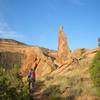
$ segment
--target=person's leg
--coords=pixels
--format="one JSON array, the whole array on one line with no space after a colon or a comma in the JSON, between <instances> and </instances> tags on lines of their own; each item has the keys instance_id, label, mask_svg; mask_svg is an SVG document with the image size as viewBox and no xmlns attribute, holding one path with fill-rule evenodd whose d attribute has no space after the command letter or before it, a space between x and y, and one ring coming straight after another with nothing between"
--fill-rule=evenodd
<instances>
[{"instance_id":1,"label":"person's leg","mask_svg":"<svg viewBox=\"0 0 100 100\"><path fill-rule=\"evenodd\" d=\"M30 85L31 83L29 79L29 85L28 83L29 87L30 89Z\"/></svg>"},{"instance_id":2,"label":"person's leg","mask_svg":"<svg viewBox=\"0 0 100 100\"><path fill-rule=\"evenodd\" d=\"M30 79L29 84L29 91L31 94L32 91L32 87L33 89L32 85L32 81Z\"/></svg>"},{"instance_id":3,"label":"person's leg","mask_svg":"<svg viewBox=\"0 0 100 100\"><path fill-rule=\"evenodd\" d=\"M31 90L32 86L32 80L29 80L29 87Z\"/></svg>"},{"instance_id":4,"label":"person's leg","mask_svg":"<svg viewBox=\"0 0 100 100\"><path fill-rule=\"evenodd\" d=\"M32 87L36 86L35 85L35 77L32 81Z\"/></svg>"}]
</instances>

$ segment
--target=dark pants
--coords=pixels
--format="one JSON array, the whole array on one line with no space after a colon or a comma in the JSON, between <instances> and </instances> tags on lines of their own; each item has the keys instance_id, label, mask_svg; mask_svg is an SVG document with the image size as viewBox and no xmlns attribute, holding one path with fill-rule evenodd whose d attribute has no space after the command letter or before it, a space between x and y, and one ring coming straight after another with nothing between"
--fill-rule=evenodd
<instances>
[{"instance_id":1,"label":"dark pants","mask_svg":"<svg viewBox=\"0 0 100 100\"><path fill-rule=\"evenodd\" d=\"M29 82L29 88L33 88L35 84L35 77L34 79L30 79Z\"/></svg>"}]
</instances>

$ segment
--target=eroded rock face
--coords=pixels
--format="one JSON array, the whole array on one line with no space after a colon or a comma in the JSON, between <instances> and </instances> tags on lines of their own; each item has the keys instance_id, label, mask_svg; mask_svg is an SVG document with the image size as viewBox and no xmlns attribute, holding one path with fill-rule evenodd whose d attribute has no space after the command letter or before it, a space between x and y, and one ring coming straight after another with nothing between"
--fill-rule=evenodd
<instances>
[{"instance_id":1,"label":"eroded rock face","mask_svg":"<svg viewBox=\"0 0 100 100\"><path fill-rule=\"evenodd\" d=\"M42 59L39 64L36 70L37 79L38 78L42 78L41 77L46 75L50 73L52 70L52 64L49 64L48 62L49 60L48 59L44 60Z\"/></svg>"},{"instance_id":2,"label":"eroded rock face","mask_svg":"<svg viewBox=\"0 0 100 100\"><path fill-rule=\"evenodd\" d=\"M75 58L79 59L83 57L94 55L96 54L96 53L99 49L98 48L92 49L80 48L75 49L72 53L72 57Z\"/></svg>"},{"instance_id":3,"label":"eroded rock face","mask_svg":"<svg viewBox=\"0 0 100 100\"><path fill-rule=\"evenodd\" d=\"M73 51L72 55L73 57L78 59L79 58L87 51L83 48L77 48L77 49Z\"/></svg>"},{"instance_id":4,"label":"eroded rock face","mask_svg":"<svg viewBox=\"0 0 100 100\"><path fill-rule=\"evenodd\" d=\"M38 65L36 70L36 74L37 78L47 74L51 72L52 68L54 65L51 58L50 60L49 57L44 55L44 54L41 48L36 46L32 46L26 45L22 43L16 41L14 40L7 39L0 41L0 52L10 52L17 53L15 52L19 53L24 54L24 58L22 59L21 60L21 64L19 72L21 72L22 76L28 75L27 74L29 70L32 66L32 64L34 68L34 66L33 64L37 63L35 61L35 60L38 56L38 59L42 59L41 60Z\"/></svg>"},{"instance_id":5,"label":"eroded rock face","mask_svg":"<svg viewBox=\"0 0 100 100\"><path fill-rule=\"evenodd\" d=\"M58 66L64 64L62 63L66 63L64 62L68 60L68 57L69 59L71 55L70 50L68 46L68 42L64 32L63 31L62 25L61 27L60 25L59 34L58 47L57 57L55 63L56 61L56 65L58 62Z\"/></svg>"},{"instance_id":6,"label":"eroded rock face","mask_svg":"<svg viewBox=\"0 0 100 100\"><path fill-rule=\"evenodd\" d=\"M31 67L33 67L34 69L35 65L36 64L37 64L36 73L37 78L38 78L47 74L51 72L53 65L53 64L52 60L47 57L43 54L41 49L38 47L30 47L26 52L27 55L25 60L23 60L23 63L21 68L20 71L22 75L27 75L28 72Z\"/></svg>"}]
</instances>

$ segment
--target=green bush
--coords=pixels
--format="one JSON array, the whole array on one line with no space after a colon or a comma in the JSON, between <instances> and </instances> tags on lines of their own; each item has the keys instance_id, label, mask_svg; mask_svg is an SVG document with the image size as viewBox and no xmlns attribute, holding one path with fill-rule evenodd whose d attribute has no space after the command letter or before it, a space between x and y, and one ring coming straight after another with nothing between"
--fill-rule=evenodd
<instances>
[{"instance_id":1,"label":"green bush","mask_svg":"<svg viewBox=\"0 0 100 100\"><path fill-rule=\"evenodd\" d=\"M54 96L50 95L48 99L49 100L69 100L62 97L58 96Z\"/></svg>"},{"instance_id":2,"label":"green bush","mask_svg":"<svg viewBox=\"0 0 100 100\"><path fill-rule=\"evenodd\" d=\"M85 53L85 48L82 48L81 51L81 55Z\"/></svg>"},{"instance_id":3,"label":"green bush","mask_svg":"<svg viewBox=\"0 0 100 100\"><path fill-rule=\"evenodd\" d=\"M23 57L24 59L24 55L20 53L16 52L15 53L9 52L0 52L0 66L7 69L11 69L12 68L16 65L16 66L20 66L21 65L21 61Z\"/></svg>"},{"instance_id":4,"label":"green bush","mask_svg":"<svg viewBox=\"0 0 100 100\"><path fill-rule=\"evenodd\" d=\"M27 84L23 84L21 78L19 78L21 79L17 78L17 73L20 67L21 63L21 59L24 59L25 56L23 54L19 53L15 52L17 53L5 52L0 52L0 100L30 100L30 97L28 88Z\"/></svg>"},{"instance_id":5,"label":"green bush","mask_svg":"<svg viewBox=\"0 0 100 100\"><path fill-rule=\"evenodd\" d=\"M30 100L30 97L28 91L27 86L23 85L23 87L20 86L20 84L13 84L12 86L12 81L8 80L5 76L1 75L3 76L0 76L0 100Z\"/></svg>"},{"instance_id":6,"label":"green bush","mask_svg":"<svg viewBox=\"0 0 100 100\"><path fill-rule=\"evenodd\" d=\"M5 68L0 67L0 100L30 100L29 92L27 84L23 84L21 78L19 79L17 79L16 74L17 70L18 72L18 68L16 65L15 67L9 70L3 69Z\"/></svg>"},{"instance_id":7,"label":"green bush","mask_svg":"<svg viewBox=\"0 0 100 100\"><path fill-rule=\"evenodd\" d=\"M100 38L98 38L98 47L100 47Z\"/></svg>"},{"instance_id":8,"label":"green bush","mask_svg":"<svg viewBox=\"0 0 100 100\"><path fill-rule=\"evenodd\" d=\"M59 94L60 92L60 86L58 85L50 85L49 87L44 90L43 94L47 96Z\"/></svg>"},{"instance_id":9,"label":"green bush","mask_svg":"<svg viewBox=\"0 0 100 100\"><path fill-rule=\"evenodd\" d=\"M98 51L94 58L90 68L90 72L91 78L93 81L94 85L96 89L97 95L100 96L100 51Z\"/></svg>"}]
</instances>

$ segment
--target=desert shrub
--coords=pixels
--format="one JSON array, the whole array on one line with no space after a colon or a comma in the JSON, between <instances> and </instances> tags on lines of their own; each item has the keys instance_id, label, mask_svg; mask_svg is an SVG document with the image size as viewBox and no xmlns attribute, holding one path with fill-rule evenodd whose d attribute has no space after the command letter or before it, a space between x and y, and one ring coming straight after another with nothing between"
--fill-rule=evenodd
<instances>
[{"instance_id":1,"label":"desert shrub","mask_svg":"<svg viewBox=\"0 0 100 100\"><path fill-rule=\"evenodd\" d=\"M16 52L17 53L7 52L0 52L0 66L7 69L13 68L15 66L20 66L21 64L21 59L24 58L24 55L20 53Z\"/></svg>"},{"instance_id":2,"label":"desert shrub","mask_svg":"<svg viewBox=\"0 0 100 100\"><path fill-rule=\"evenodd\" d=\"M65 100L75 100L75 96L71 95L69 96L67 96Z\"/></svg>"},{"instance_id":3,"label":"desert shrub","mask_svg":"<svg viewBox=\"0 0 100 100\"><path fill-rule=\"evenodd\" d=\"M82 48L81 51L81 56L84 52L85 54L85 48Z\"/></svg>"},{"instance_id":4,"label":"desert shrub","mask_svg":"<svg viewBox=\"0 0 100 100\"><path fill-rule=\"evenodd\" d=\"M81 87L72 87L68 89L67 92L67 98L75 98L77 96L81 95L82 91ZM72 99L67 99L70 100L74 100Z\"/></svg>"},{"instance_id":5,"label":"desert shrub","mask_svg":"<svg viewBox=\"0 0 100 100\"><path fill-rule=\"evenodd\" d=\"M74 76L72 76L67 79L67 84L72 87L76 86L78 83L80 79L78 75Z\"/></svg>"},{"instance_id":6,"label":"desert shrub","mask_svg":"<svg viewBox=\"0 0 100 100\"><path fill-rule=\"evenodd\" d=\"M54 77L50 76L46 76L46 80L48 81L54 79Z\"/></svg>"},{"instance_id":7,"label":"desert shrub","mask_svg":"<svg viewBox=\"0 0 100 100\"><path fill-rule=\"evenodd\" d=\"M0 100L30 100L29 97L30 99L28 92L27 86L22 87L18 84L13 84L12 86L12 81L8 80L7 77L6 78L3 74L1 77L0 75Z\"/></svg>"},{"instance_id":8,"label":"desert shrub","mask_svg":"<svg viewBox=\"0 0 100 100\"><path fill-rule=\"evenodd\" d=\"M49 87L44 90L43 94L47 96L59 94L60 92L59 85L50 85Z\"/></svg>"},{"instance_id":9,"label":"desert shrub","mask_svg":"<svg viewBox=\"0 0 100 100\"><path fill-rule=\"evenodd\" d=\"M54 95L56 96L53 95L50 95L48 98L48 100L75 100L75 96L71 95L66 97L58 96Z\"/></svg>"},{"instance_id":10,"label":"desert shrub","mask_svg":"<svg viewBox=\"0 0 100 100\"><path fill-rule=\"evenodd\" d=\"M17 100L16 97L17 99L17 95L16 88L11 86L11 82L5 77L0 77L0 96L1 100L13 100L15 97L15 100Z\"/></svg>"},{"instance_id":11,"label":"desert shrub","mask_svg":"<svg viewBox=\"0 0 100 100\"><path fill-rule=\"evenodd\" d=\"M100 38L98 38L98 47L100 47Z\"/></svg>"},{"instance_id":12,"label":"desert shrub","mask_svg":"<svg viewBox=\"0 0 100 100\"><path fill-rule=\"evenodd\" d=\"M74 98L76 96L82 95L81 94L83 91L82 86L83 88L80 78L80 76L76 75L77 76L72 76L68 78L67 83L67 84L69 87L67 90L67 96L68 94L67 98ZM74 100L72 99L67 99L70 100Z\"/></svg>"},{"instance_id":13,"label":"desert shrub","mask_svg":"<svg viewBox=\"0 0 100 100\"><path fill-rule=\"evenodd\" d=\"M9 70L3 69L5 68L0 67L0 100L31 100L28 98L30 98L27 84L23 84L21 78L19 79L17 79L16 74L17 70L18 72L18 68L16 65L15 67Z\"/></svg>"},{"instance_id":14,"label":"desert shrub","mask_svg":"<svg viewBox=\"0 0 100 100\"><path fill-rule=\"evenodd\" d=\"M0 52L0 100L30 100L30 98L27 83L26 85L22 83L21 77L20 79L18 78L17 77L17 73L20 67L21 63L21 59L24 59L25 56L23 54L19 53L15 52L17 53L5 52Z\"/></svg>"},{"instance_id":15,"label":"desert shrub","mask_svg":"<svg viewBox=\"0 0 100 100\"><path fill-rule=\"evenodd\" d=\"M93 82L96 89L96 92L99 97L100 95L100 49L95 56L92 63L90 68L90 72L91 78Z\"/></svg>"},{"instance_id":16,"label":"desert shrub","mask_svg":"<svg viewBox=\"0 0 100 100\"><path fill-rule=\"evenodd\" d=\"M63 97L50 95L48 99L49 100L67 100Z\"/></svg>"},{"instance_id":17,"label":"desert shrub","mask_svg":"<svg viewBox=\"0 0 100 100\"><path fill-rule=\"evenodd\" d=\"M15 65L14 67L8 70L6 68L0 67L0 73L1 75L6 77L8 80L12 82L13 85L14 83L14 85L19 83L19 80L16 76L17 71L18 73L19 68L20 67Z\"/></svg>"}]
</instances>

